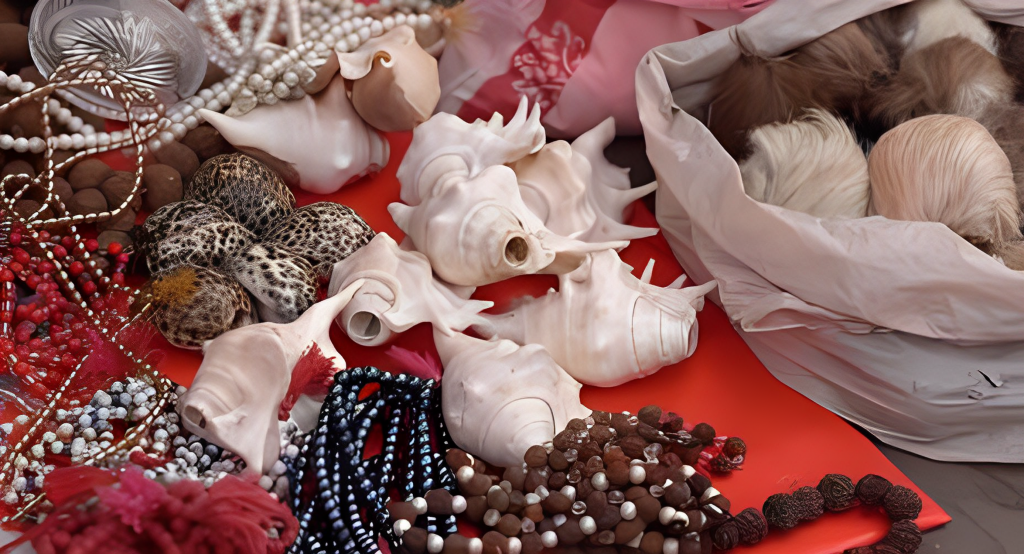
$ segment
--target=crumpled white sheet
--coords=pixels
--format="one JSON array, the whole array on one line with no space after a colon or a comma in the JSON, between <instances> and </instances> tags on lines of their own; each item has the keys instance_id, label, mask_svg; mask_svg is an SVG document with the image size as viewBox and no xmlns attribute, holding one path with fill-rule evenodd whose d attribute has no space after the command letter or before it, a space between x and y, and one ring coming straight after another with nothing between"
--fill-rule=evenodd
<instances>
[{"instance_id":1,"label":"crumpled white sheet","mask_svg":"<svg viewBox=\"0 0 1024 554\"><path fill-rule=\"evenodd\" d=\"M677 258L697 283L717 278L720 287L711 296L726 312L767 368L781 381L893 445L937 460L1024 462L1024 274L1007 269L940 224L892 221L879 217L850 220L826 220L753 201L744 192L738 167L702 123L712 81L740 56L737 38L750 50L766 56L778 55L863 16L904 3L900 0L780 0L736 26L653 49L640 64L636 77L638 104L649 156L658 177L657 219ZM974 0L967 3L986 18L1024 26L1024 4L1010 0Z\"/></svg>"}]
</instances>

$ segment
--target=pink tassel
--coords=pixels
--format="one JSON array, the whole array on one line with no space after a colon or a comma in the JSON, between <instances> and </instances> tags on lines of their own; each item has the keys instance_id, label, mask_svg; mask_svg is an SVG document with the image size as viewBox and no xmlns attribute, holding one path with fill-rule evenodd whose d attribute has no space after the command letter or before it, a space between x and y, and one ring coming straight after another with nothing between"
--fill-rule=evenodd
<instances>
[{"instance_id":1,"label":"pink tassel","mask_svg":"<svg viewBox=\"0 0 1024 554\"><path fill-rule=\"evenodd\" d=\"M428 380L432 379L436 382L440 381L442 377L442 368L438 360L427 354L422 354L403 348L397 346L393 346L385 353L403 367L404 372L421 379Z\"/></svg>"}]
</instances>

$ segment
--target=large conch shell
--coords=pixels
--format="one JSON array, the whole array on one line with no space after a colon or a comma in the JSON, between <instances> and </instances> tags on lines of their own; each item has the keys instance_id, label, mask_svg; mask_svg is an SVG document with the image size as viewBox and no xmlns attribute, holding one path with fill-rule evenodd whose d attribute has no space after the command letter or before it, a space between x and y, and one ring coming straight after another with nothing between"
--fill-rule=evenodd
<instances>
[{"instance_id":1,"label":"large conch shell","mask_svg":"<svg viewBox=\"0 0 1024 554\"><path fill-rule=\"evenodd\" d=\"M179 400L178 411L187 430L238 455L245 461L247 468L261 474L279 458L279 444L278 410L289 388L292 370L303 354L316 344L324 356L334 361L339 371L345 369L345 360L332 344L329 335L331 323L363 283L356 281L345 290L314 305L295 321L289 324L261 323L226 332L204 346L204 358L191 387Z\"/></svg>"},{"instance_id":2,"label":"large conch shell","mask_svg":"<svg viewBox=\"0 0 1024 554\"><path fill-rule=\"evenodd\" d=\"M575 269L589 252L627 246L625 242L586 243L551 232L523 202L514 171L505 165L540 149L544 142L544 131L539 121L540 111L536 105L528 117L528 103L524 97L517 112L508 125L502 125L502 117L498 113L488 122L465 123L455 115L440 113L415 129L411 145L398 170L403 204L392 203L389 210L396 224L405 232L415 248L426 255L435 272L448 283L464 286L481 286L519 275L537 273L563 273Z\"/></svg>"},{"instance_id":3,"label":"large conch shell","mask_svg":"<svg viewBox=\"0 0 1024 554\"><path fill-rule=\"evenodd\" d=\"M337 323L354 342L366 346L377 346L388 342L395 333L403 332L419 323L430 322L437 331L449 335L485 321L478 313L493 306L492 302L468 300L463 298L446 285L436 280L426 257L418 252L402 250L394 240L385 233L379 233L367 244L334 266L329 289L330 294L348 287L353 281L360 280L364 282L338 318Z\"/></svg>"},{"instance_id":4,"label":"large conch shell","mask_svg":"<svg viewBox=\"0 0 1024 554\"><path fill-rule=\"evenodd\" d=\"M345 80L335 72L332 78L323 83L324 89L295 100L280 101L272 105L263 104L242 116L232 117L204 109L196 113L219 131L229 143L274 167L291 185L297 181L300 189L319 194L330 194L365 175L378 171L388 163L389 144L358 115L347 95Z\"/></svg>"},{"instance_id":5,"label":"large conch shell","mask_svg":"<svg viewBox=\"0 0 1024 554\"><path fill-rule=\"evenodd\" d=\"M511 340L519 344L535 344L544 346L558 364L574 378L585 384L597 386L613 386L650 375L665 366L681 361L693 353L697 340L696 312L703 308L704 296L716 286L714 281L698 286L678 290L685 276L666 289L649 284L654 262L649 264L641 279L634 277L629 266L620 260L614 250L593 254L576 271L560 276L559 290L527 301L508 313L488 317L488 325L476 327L483 334Z\"/></svg>"},{"instance_id":6,"label":"large conch shell","mask_svg":"<svg viewBox=\"0 0 1024 554\"><path fill-rule=\"evenodd\" d=\"M604 157L604 150L615 137L615 118L609 118L576 139L571 145L565 141L557 141L546 144L541 150L509 165L516 173L522 198L529 209L552 231L560 235L588 242L599 242L613 240L631 240L651 236L657 233L658 229L636 227L624 224L624 212L631 203L656 189L657 182L631 189L627 169L613 165Z\"/></svg>"},{"instance_id":7,"label":"large conch shell","mask_svg":"<svg viewBox=\"0 0 1024 554\"><path fill-rule=\"evenodd\" d=\"M337 53L341 76L352 82L351 91L351 101L357 113L370 125L382 131L408 131L431 117L440 97L438 67L436 59L424 50L417 41L415 31L407 25L401 25L378 37L372 38L351 53Z\"/></svg>"},{"instance_id":8,"label":"large conch shell","mask_svg":"<svg viewBox=\"0 0 1024 554\"><path fill-rule=\"evenodd\" d=\"M579 402L580 385L561 368L540 345L519 346L508 340L485 341L458 334L447 336L435 330L434 338L444 369L442 388L442 409L447 427L454 441L459 447L499 467L519 467L522 463L524 454L531 446L546 443L573 418L585 418L592 412Z\"/></svg>"}]
</instances>

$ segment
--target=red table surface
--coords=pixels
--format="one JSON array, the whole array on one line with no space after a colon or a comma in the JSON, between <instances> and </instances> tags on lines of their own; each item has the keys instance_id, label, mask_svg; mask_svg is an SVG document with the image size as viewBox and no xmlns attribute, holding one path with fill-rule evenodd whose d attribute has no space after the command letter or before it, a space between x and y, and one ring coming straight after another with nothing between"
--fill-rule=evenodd
<instances>
[{"instance_id":1,"label":"red table surface","mask_svg":"<svg viewBox=\"0 0 1024 554\"><path fill-rule=\"evenodd\" d=\"M720 308L709 302L699 316L699 342L694 356L649 377L612 388L583 387L582 400L591 409L634 412L651 403L682 415L687 422L710 422L720 434L743 437L749 448L744 469L714 479L715 486L731 500L734 513L748 507L760 507L768 496L815 484L827 473L842 473L856 480L871 472L921 493L924 506L917 523L924 530L950 522L950 517L883 456L863 435L835 415L774 379L743 341ZM787 532L774 531L757 547L739 549L764 554L830 554L877 541L887 533L889 522L880 510L860 508L841 514L831 514ZM386 210L388 204L399 200L399 185L394 174L410 141L409 133L389 134L391 161L383 172L346 187L340 192L326 197L297 192L299 205L328 199L354 208L377 232L386 232L400 242L403 236ZM683 272L662 235L634 242L620 254L639 276L650 257L656 260L652 283L664 287ZM527 276L480 288L473 297L495 301L498 312L510 301L528 294L537 297L558 284L553 276ZM389 347L367 348L354 345L336 327L332 338L350 367L373 365L393 372L402 370L383 352ZM170 349L159 369L181 384L189 385L202 358L198 352ZM417 351L434 351L429 326L420 325L399 337L395 344ZM632 224L655 227L654 216L637 202Z\"/></svg>"}]
</instances>

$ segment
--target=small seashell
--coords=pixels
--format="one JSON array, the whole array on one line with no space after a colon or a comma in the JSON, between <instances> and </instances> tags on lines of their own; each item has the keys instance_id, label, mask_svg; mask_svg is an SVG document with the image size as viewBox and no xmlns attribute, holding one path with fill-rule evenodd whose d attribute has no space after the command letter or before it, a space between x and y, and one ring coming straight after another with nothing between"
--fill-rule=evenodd
<instances>
[{"instance_id":1,"label":"small seashell","mask_svg":"<svg viewBox=\"0 0 1024 554\"><path fill-rule=\"evenodd\" d=\"M379 37L368 40L353 52L336 54L341 75L352 83L351 101L357 113L370 125L384 132L409 131L432 115L440 97L440 89L437 60L420 47L412 27L401 25Z\"/></svg>"},{"instance_id":2,"label":"small seashell","mask_svg":"<svg viewBox=\"0 0 1024 554\"><path fill-rule=\"evenodd\" d=\"M254 296L261 321L283 323L292 322L317 301L317 278L312 266L308 261L279 246L268 244L253 243L228 261L223 268Z\"/></svg>"},{"instance_id":3,"label":"small seashell","mask_svg":"<svg viewBox=\"0 0 1024 554\"><path fill-rule=\"evenodd\" d=\"M374 232L364 220L353 210L346 206L332 202L319 202L297 208L271 227L264 236L263 244L271 244L282 247L305 259L313 265L318 275L327 277L335 264L345 259L374 238Z\"/></svg>"},{"instance_id":4,"label":"small seashell","mask_svg":"<svg viewBox=\"0 0 1024 554\"><path fill-rule=\"evenodd\" d=\"M219 268L229 259L255 240L255 236L220 208L192 200L171 203L159 209L148 217L137 233L137 243L141 252L145 255L147 265L151 272L164 271L183 265L211 268Z\"/></svg>"}]
</instances>

